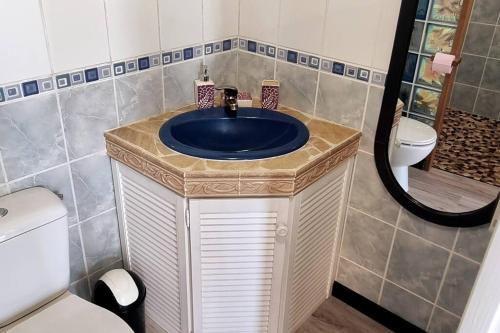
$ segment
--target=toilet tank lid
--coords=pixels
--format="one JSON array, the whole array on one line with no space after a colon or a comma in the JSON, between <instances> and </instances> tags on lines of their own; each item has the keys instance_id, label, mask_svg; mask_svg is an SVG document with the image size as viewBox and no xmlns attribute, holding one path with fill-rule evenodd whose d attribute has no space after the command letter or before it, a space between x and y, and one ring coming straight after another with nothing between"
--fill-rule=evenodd
<instances>
[{"instance_id":1,"label":"toilet tank lid","mask_svg":"<svg viewBox=\"0 0 500 333\"><path fill-rule=\"evenodd\" d=\"M0 198L0 243L46 224L67 216L67 211L60 198L47 189L40 187L35 187L13 193ZM7 214L1 214L2 212Z\"/></svg>"}]
</instances>

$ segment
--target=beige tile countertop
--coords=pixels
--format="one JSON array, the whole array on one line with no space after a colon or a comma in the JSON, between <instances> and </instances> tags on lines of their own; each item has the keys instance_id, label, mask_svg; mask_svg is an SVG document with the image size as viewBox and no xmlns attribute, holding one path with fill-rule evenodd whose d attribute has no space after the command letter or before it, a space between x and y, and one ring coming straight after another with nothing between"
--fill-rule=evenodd
<instances>
[{"instance_id":1,"label":"beige tile countertop","mask_svg":"<svg viewBox=\"0 0 500 333\"><path fill-rule=\"evenodd\" d=\"M266 159L246 161L227 161L209 160L185 155L169 149L160 140L158 134L161 126L169 119L181 113L193 110L194 105L177 111L169 112L105 132L107 152L110 157L132 168L184 197L196 198L211 197L275 197L292 196L303 190L333 169L344 160L356 154L361 136L361 132L281 106L278 110L302 121L310 130L310 139L302 148L285 155Z\"/></svg>"}]
</instances>

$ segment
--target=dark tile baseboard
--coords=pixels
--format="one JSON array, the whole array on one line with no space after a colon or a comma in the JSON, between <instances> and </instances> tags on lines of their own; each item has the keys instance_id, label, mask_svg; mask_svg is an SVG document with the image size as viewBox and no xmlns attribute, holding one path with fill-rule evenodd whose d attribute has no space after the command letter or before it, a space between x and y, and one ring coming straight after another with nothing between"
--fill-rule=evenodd
<instances>
[{"instance_id":1,"label":"dark tile baseboard","mask_svg":"<svg viewBox=\"0 0 500 333\"><path fill-rule=\"evenodd\" d=\"M425 333L425 331L416 326L368 299L360 295L348 288L338 282L334 282L332 293L333 297L337 298L352 307L389 329L397 333Z\"/></svg>"}]
</instances>

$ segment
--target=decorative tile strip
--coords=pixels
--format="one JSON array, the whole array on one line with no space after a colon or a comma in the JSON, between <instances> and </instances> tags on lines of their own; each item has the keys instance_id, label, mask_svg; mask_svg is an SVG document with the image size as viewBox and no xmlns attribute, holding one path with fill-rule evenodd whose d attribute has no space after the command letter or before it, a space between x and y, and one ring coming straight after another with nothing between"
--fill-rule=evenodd
<instances>
[{"instance_id":1,"label":"decorative tile strip","mask_svg":"<svg viewBox=\"0 0 500 333\"><path fill-rule=\"evenodd\" d=\"M385 85L386 74L355 66L339 61L334 60L327 58L321 58L318 56L294 50L274 46L251 40L243 39L239 39L239 49L248 52L279 59L278 60L295 64L324 72L341 76L345 76L354 79L366 82L370 82L370 76L372 84L383 86Z\"/></svg>"}]
</instances>

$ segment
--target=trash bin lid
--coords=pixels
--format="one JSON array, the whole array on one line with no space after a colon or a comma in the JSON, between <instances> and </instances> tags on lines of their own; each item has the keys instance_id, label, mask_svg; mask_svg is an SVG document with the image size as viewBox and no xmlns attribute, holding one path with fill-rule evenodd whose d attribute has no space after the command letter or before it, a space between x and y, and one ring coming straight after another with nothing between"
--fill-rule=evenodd
<instances>
[{"instance_id":1,"label":"trash bin lid","mask_svg":"<svg viewBox=\"0 0 500 333\"><path fill-rule=\"evenodd\" d=\"M127 306L133 303L138 299L139 295L139 291L135 282L130 274L126 270L122 269L115 269L107 272L98 279L105 283L111 291L117 302L121 306Z\"/></svg>"}]
</instances>

